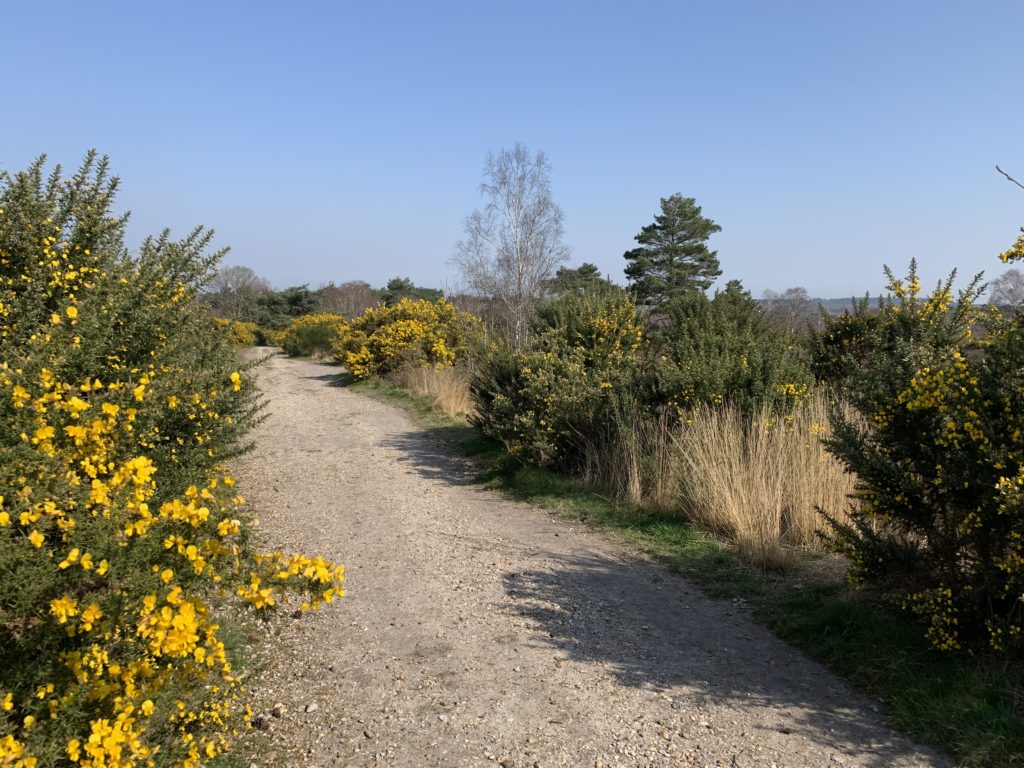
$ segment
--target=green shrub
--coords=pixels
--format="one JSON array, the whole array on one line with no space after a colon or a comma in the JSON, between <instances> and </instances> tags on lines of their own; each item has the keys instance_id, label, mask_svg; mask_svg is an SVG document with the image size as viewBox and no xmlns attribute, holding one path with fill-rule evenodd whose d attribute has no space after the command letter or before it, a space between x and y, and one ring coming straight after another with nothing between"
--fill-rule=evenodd
<instances>
[{"instance_id":1,"label":"green shrub","mask_svg":"<svg viewBox=\"0 0 1024 768\"><path fill-rule=\"evenodd\" d=\"M925 623L928 638L938 649L949 650L987 645L997 651L1021 646L1024 609L1024 509L1020 490L1024 482L1024 332L1020 319L1004 320L996 313L983 316L974 304L983 289L978 277L953 300L952 276L924 298L913 261L906 279L897 279L887 270L892 296L884 299L856 345L855 363L843 379L846 395L859 414L855 419L834 414L830 450L859 478L849 524L834 523L835 544L850 559L852 579L888 590ZM983 351L973 343L972 323L984 324L988 333ZM833 323L847 328L850 321L840 318Z\"/></svg>"},{"instance_id":2,"label":"green shrub","mask_svg":"<svg viewBox=\"0 0 1024 768\"><path fill-rule=\"evenodd\" d=\"M503 441L510 453L540 465L578 471L586 463L588 449L594 446L624 411L636 408L636 393L643 378L640 374L641 352L646 340L632 299L619 290L589 295L569 295L538 308L539 319L528 349L518 353L504 346L496 346L484 359L470 387L476 407L475 423L486 433Z\"/></svg>"},{"instance_id":3,"label":"green shrub","mask_svg":"<svg viewBox=\"0 0 1024 768\"><path fill-rule=\"evenodd\" d=\"M824 383L841 385L863 367L877 345L879 328L882 321L877 311L871 306L867 296L861 299L853 301L851 307L841 314L833 316L822 310L820 330L813 330L807 340L811 372L817 380Z\"/></svg>"},{"instance_id":4,"label":"green shrub","mask_svg":"<svg viewBox=\"0 0 1024 768\"><path fill-rule=\"evenodd\" d=\"M256 340L256 345L261 346L274 346L278 347L282 346L285 330L277 330L260 325L257 325L255 332Z\"/></svg>"},{"instance_id":5,"label":"green shrub","mask_svg":"<svg viewBox=\"0 0 1024 768\"><path fill-rule=\"evenodd\" d=\"M325 357L332 354L334 346L342 340L348 332L349 324L342 316L325 312L305 315L297 318L282 332L277 337L280 345L289 356Z\"/></svg>"},{"instance_id":6,"label":"green shrub","mask_svg":"<svg viewBox=\"0 0 1024 768\"><path fill-rule=\"evenodd\" d=\"M90 155L78 173L65 181L58 168L46 179L42 159L17 175L0 175L0 516L0 765L200 766L224 751L246 718L239 677L232 669L219 633L218 607L231 594L260 609L274 605L279 587L295 586L311 604L339 593L342 569L322 560L274 553L256 555L249 549L247 515L221 463L241 450L244 433L260 416L256 387L223 335L192 303L219 255L207 251L211 235L200 228L178 242L166 234L144 242L137 257L129 257L123 245L124 219L109 214L117 182L107 176L107 164Z\"/></svg>"},{"instance_id":7,"label":"green shrub","mask_svg":"<svg viewBox=\"0 0 1024 768\"><path fill-rule=\"evenodd\" d=\"M671 306L664 327L658 329L658 378L663 400L680 408L703 404L717 405L727 402L744 410L753 410L764 401L790 401L806 396L811 379L810 374L801 357L801 351L791 334L772 327L759 306L737 281L732 281L710 301L703 293L693 292Z\"/></svg>"}]
</instances>

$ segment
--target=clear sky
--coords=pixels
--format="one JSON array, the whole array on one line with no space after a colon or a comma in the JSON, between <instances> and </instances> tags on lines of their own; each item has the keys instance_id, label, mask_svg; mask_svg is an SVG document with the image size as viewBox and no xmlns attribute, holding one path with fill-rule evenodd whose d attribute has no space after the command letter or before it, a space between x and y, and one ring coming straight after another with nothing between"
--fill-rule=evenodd
<instances>
[{"instance_id":1,"label":"clear sky","mask_svg":"<svg viewBox=\"0 0 1024 768\"><path fill-rule=\"evenodd\" d=\"M1023 2L904 1L708 2L393 2L40 2L8 2L1 17L0 168L17 171L40 153L73 167L91 146L108 155L123 184L119 206L133 211L132 241L166 226L183 235L197 223L215 227L218 243L233 248L226 263L248 265L277 286L365 280L376 286L399 274L432 288L458 284L449 260L466 215L482 204L478 193L485 154L518 142L547 153L575 264L588 260L619 281L633 236L655 216L660 198L678 192L694 197L723 230L712 238L727 278L740 278L754 294L800 285L821 298L879 291L883 263L901 269L915 255L929 283L949 271L1002 273L996 254L1010 245L1024 219L1024 193L995 172L995 164L1024 179Z\"/></svg>"}]
</instances>

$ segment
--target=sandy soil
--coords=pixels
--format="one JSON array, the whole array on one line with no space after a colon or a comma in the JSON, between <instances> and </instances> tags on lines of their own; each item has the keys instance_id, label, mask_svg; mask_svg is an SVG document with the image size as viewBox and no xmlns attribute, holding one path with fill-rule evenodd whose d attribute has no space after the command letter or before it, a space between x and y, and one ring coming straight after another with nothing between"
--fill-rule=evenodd
<instances>
[{"instance_id":1,"label":"sandy soil","mask_svg":"<svg viewBox=\"0 0 1024 768\"><path fill-rule=\"evenodd\" d=\"M334 385L335 368L276 356L259 371L260 383L270 401L271 416L255 433L257 448L236 467L243 491L260 513L260 545L322 555L346 563L348 597L313 614L281 619L266 640L267 672L253 686L261 726L274 745L268 764L314 766L778 766L914 766L951 764L886 727L880 705L856 693L753 621L739 605L708 599L689 584L600 534L552 519L550 514L474 486L470 468L399 410Z\"/></svg>"}]
</instances>

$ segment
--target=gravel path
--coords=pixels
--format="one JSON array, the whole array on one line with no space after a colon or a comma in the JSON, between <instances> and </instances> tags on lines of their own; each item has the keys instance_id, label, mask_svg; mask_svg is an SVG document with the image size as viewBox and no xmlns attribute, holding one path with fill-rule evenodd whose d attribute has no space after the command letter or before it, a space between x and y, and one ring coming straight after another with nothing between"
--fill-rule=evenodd
<instances>
[{"instance_id":1,"label":"gravel path","mask_svg":"<svg viewBox=\"0 0 1024 768\"><path fill-rule=\"evenodd\" d=\"M258 373L272 414L255 434L257 448L236 467L245 494L260 513L260 545L327 556L346 564L348 597L300 618L282 618L267 639L268 671L254 686L261 727L268 731L275 752L268 764L314 766L753 766L949 766L950 762L886 728L878 707L756 624L740 606L708 599L684 581L599 534L554 520L548 513L473 486L469 468L396 409L332 384L338 369L276 356Z\"/></svg>"}]
</instances>

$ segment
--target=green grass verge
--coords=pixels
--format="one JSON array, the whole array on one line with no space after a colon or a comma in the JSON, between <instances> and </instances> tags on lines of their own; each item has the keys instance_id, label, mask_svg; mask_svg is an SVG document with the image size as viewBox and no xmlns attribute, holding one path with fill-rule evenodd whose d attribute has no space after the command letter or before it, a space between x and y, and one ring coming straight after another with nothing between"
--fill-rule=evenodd
<instances>
[{"instance_id":1,"label":"green grass verge","mask_svg":"<svg viewBox=\"0 0 1024 768\"><path fill-rule=\"evenodd\" d=\"M613 532L657 558L713 597L742 599L754 614L780 637L810 655L861 690L884 701L890 723L919 741L951 754L964 768L1004 768L1024 765L1024 671L1019 664L996 659L953 656L933 650L924 640L921 628L895 607L864 593L853 592L820 555L801 554L791 571L763 573L746 563L728 547L674 516L651 514L609 501L568 477L524 465L507 456L501 447L469 426L436 414L427 401L385 384L352 381L341 376L340 381L355 390L385 400L410 412L430 433L480 462L482 484L567 517Z\"/></svg>"}]
</instances>

